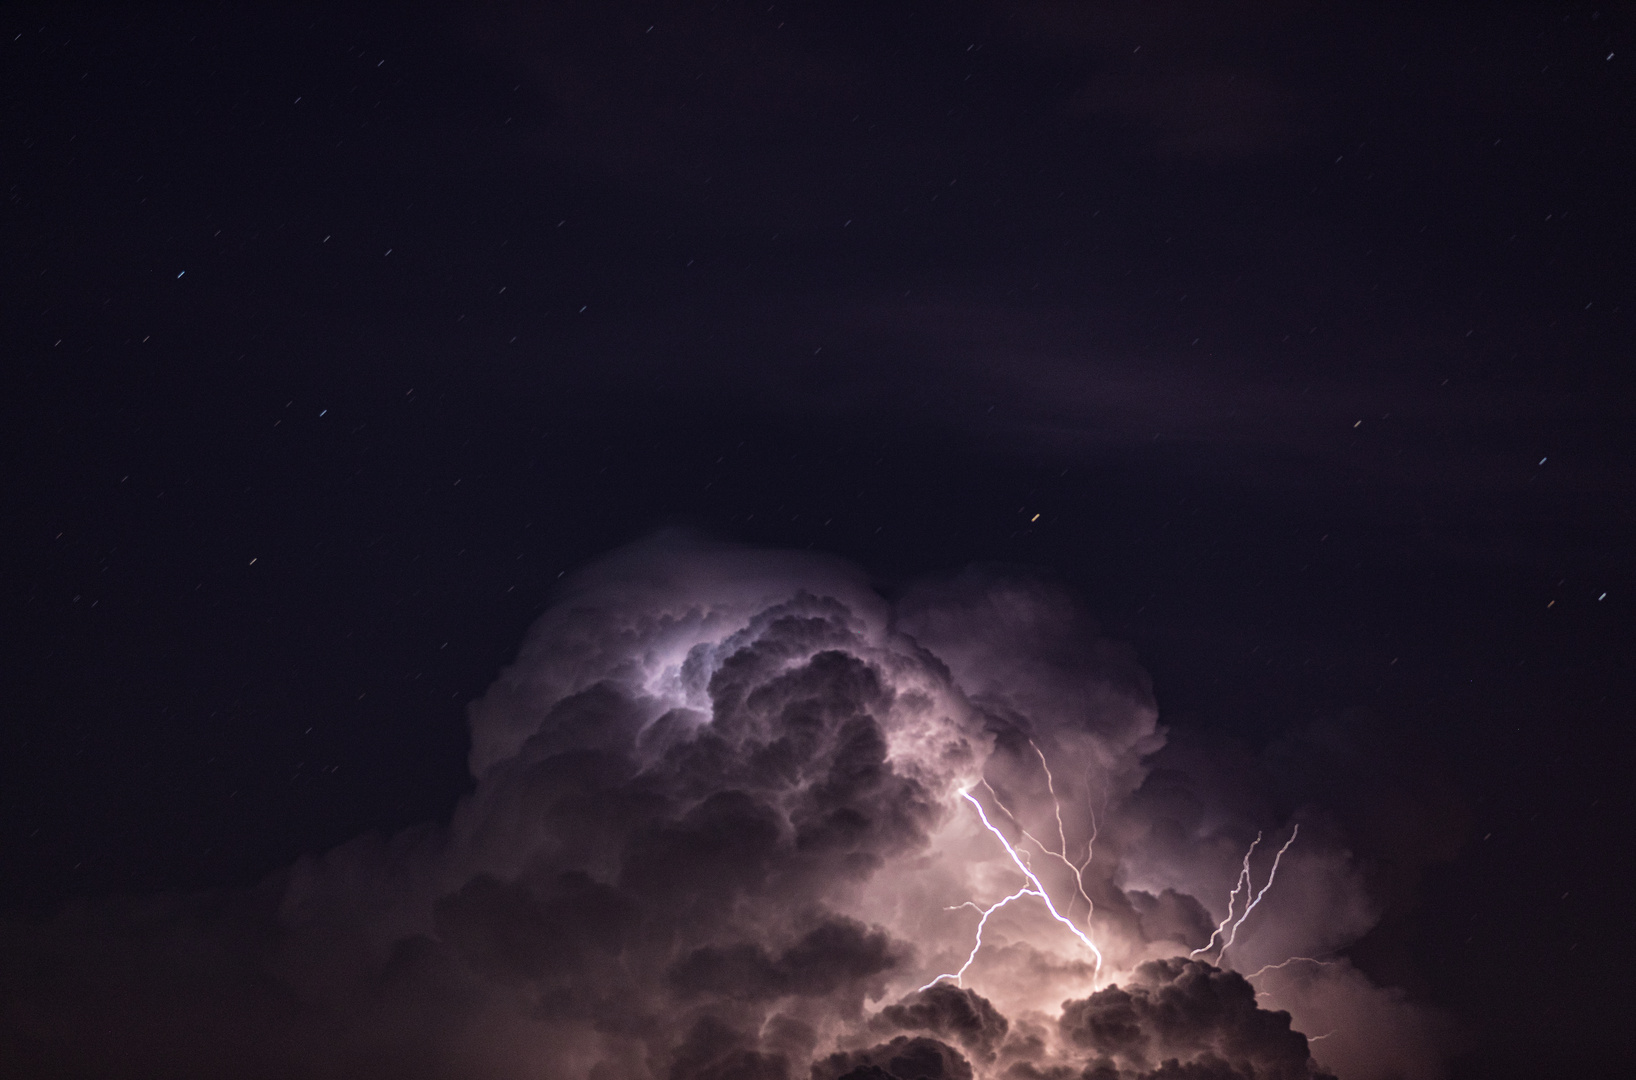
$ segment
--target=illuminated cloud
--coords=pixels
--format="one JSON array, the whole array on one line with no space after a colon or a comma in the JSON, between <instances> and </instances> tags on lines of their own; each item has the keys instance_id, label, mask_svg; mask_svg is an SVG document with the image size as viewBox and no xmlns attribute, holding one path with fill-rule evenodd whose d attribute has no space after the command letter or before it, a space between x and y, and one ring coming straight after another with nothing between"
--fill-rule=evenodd
<instances>
[{"instance_id":1,"label":"illuminated cloud","mask_svg":"<svg viewBox=\"0 0 1636 1080\"><path fill-rule=\"evenodd\" d=\"M825 559L716 547L668 536L620 553L579 576L534 628L515 662L471 711L476 789L446 826L359 840L279 874L250 896L142 903L5 929L0 1062L80 1075L518 1077L608 1080L964 1080L969 1077L1319 1078L1299 1026L1309 1016L1335 1029L1347 1076L1385 1076L1404 1065L1359 1050L1401 1035L1420 1073L1435 1066L1437 1041L1424 1013L1345 965L1263 973L1268 1001L1245 976L1185 954L1207 944L1240 872L1265 891L1271 862L1245 858L1241 834L1265 827L1287 837L1295 822L1252 820L1230 803L1183 815L1178 783L1150 788L1150 760L1165 740L1146 678L1127 652L1098 638L1067 599L1035 583L973 573L886 604L848 567ZM1243 969L1342 947L1370 926L1340 831L1321 822L1302 832L1222 964ZM926 983L970 960L961 979Z\"/></svg>"}]
</instances>

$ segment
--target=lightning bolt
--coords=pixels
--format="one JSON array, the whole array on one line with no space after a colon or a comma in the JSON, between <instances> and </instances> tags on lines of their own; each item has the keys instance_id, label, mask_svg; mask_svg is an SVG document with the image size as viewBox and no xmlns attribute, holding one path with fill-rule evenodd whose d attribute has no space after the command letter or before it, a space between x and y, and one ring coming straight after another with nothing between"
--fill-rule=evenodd
<instances>
[{"instance_id":1,"label":"lightning bolt","mask_svg":"<svg viewBox=\"0 0 1636 1080\"><path fill-rule=\"evenodd\" d=\"M1260 832L1247 850L1237 882L1229 897L1228 914L1218 926L1205 946L1190 952L1190 957L1205 953L1225 934L1217 959L1218 965L1226 951L1234 943L1237 931L1249 914L1261 901L1273 883L1282 857L1294 842L1300 829L1298 823L1293 829L1290 837L1277 852L1267 881L1251 898L1250 894L1254 890L1250 867L1250 858L1264 835ZM1245 894L1248 903L1243 911L1234 922L1234 908L1241 889Z\"/></svg>"},{"instance_id":2,"label":"lightning bolt","mask_svg":"<svg viewBox=\"0 0 1636 1080\"><path fill-rule=\"evenodd\" d=\"M1047 781L1049 792L1052 798L1056 821L1058 828L1063 861L1067 862L1066 855L1067 845L1060 804L1054 788L1054 779L1043 752L1031 738L1030 744L1040 759Z\"/></svg>"},{"instance_id":3,"label":"lightning bolt","mask_svg":"<svg viewBox=\"0 0 1636 1080\"><path fill-rule=\"evenodd\" d=\"M1307 957L1296 956L1279 963L1266 965L1245 977L1251 979L1258 977L1271 970L1280 970L1295 962L1305 962L1323 966L1332 966L1336 961L1323 960Z\"/></svg>"},{"instance_id":4,"label":"lightning bolt","mask_svg":"<svg viewBox=\"0 0 1636 1080\"><path fill-rule=\"evenodd\" d=\"M1084 924L1088 932L1094 912L1094 904L1085 889L1083 875L1092 860L1099 827L1094 810L1091 811L1092 833L1087 845L1087 852L1084 862L1076 864L1067 855L1067 844L1060 802L1054 787L1054 778L1042 749L1030 738L1030 744L1040 759L1052 800L1059 833L1060 850L1054 850L1030 832L1004 803L990 784L985 780L980 781L996 804L1017 827L1026 839L1033 842L1042 852L1059 860L1073 873L1078 897L1086 902L1087 910ZM1073 902L1071 898L1069 908L1070 914Z\"/></svg>"},{"instance_id":5,"label":"lightning bolt","mask_svg":"<svg viewBox=\"0 0 1636 1080\"><path fill-rule=\"evenodd\" d=\"M981 917L976 929L974 945L966 961L956 973L940 974L919 989L925 991L945 979L950 979L963 986L963 976L974 961L981 947L983 930L992 913L1024 895L1034 895L1034 891L1026 886L986 909L981 909L975 903L969 902L946 910L955 910L960 907L970 907L981 912Z\"/></svg>"},{"instance_id":6,"label":"lightning bolt","mask_svg":"<svg viewBox=\"0 0 1636 1080\"><path fill-rule=\"evenodd\" d=\"M1092 860L1094 852L1094 846L1099 834L1099 822L1098 815L1094 807L1089 805L1089 797L1091 789L1090 772L1091 766L1088 766L1083 781L1088 799L1086 809L1090 816L1092 828L1090 837L1087 843L1087 854L1084 866L1088 866ZM1103 814L1106 814L1109 796L1105 789L1103 803Z\"/></svg>"},{"instance_id":7,"label":"lightning bolt","mask_svg":"<svg viewBox=\"0 0 1636 1080\"><path fill-rule=\"evenodd\" d=\"M1299 825L1293 827L1291 836L1277 852L1266 883L1255 896L1234 925L1228 937L1218 954L1218 964L1236 938L1237 931L1249 914L1261 901L1273 884L1282 856L1294 842L1298 835ZM1248 868L1248 857L1246 857L1246 871Z\"/></svg>"},{"instance_id":8,"label":"lightning bolt","mask_svg":"<svg viewBox=\"0 0 1636 1080\"><path fill-rule=\"evenodd\" d=\"M1195 957L1213 947L1218 937L1222 935L1233 918L1235 906L1239 892L1248 888L1250 884L1250 858L1263 837L1259 831L1257 836L1250 846L1244 858L1241 873L1229 897L1229 905L1227 915L1216 928L1206 945L1190 952L1190 957Z\"/></svg>"},{"instance_id":9,"label":"lightning bolt","mask_svg":"<svg viewBox=\"0 0 1636 1080\"><path fill-rule=\"evenodd\" d=\"M1087 845L1087 854L1083 863L1077 865L1071 862L1066 855L1067 845L1060 803L1054 788L1054 779L1043 751L1030 738L1030 744L1035 750L1040 760L1052 799L1062 852L1056 855L1064 864L1074 871L1076 887L1079 895L1087 904L1086 927L1088 931L1094 910L1094 904L1084 889L1083 873L1091 862L1098 825L1092 810L1093 835Z\"/></svg>"},{"instance_id":10,"label":"lightning bolt","mask_svg":"<svg viewBox=\"0 0 1636 1080\"><path fill-rule=\"evenodd\" d=\"M1071 932L1095 957L1095 972L1099 976L1103 961L1102 953L1089 936L1056 908L1046 888L1029 866L1027 861L990 820L982 806L969 790L960 791L960 795L974 807L983 825L1000 843L1029 885L987 909L977 909L975 904L969 905L983 913L977 929L973 948L964 966L954 975L940 975L921 989L928 988L942 979L953 977L958 982L972 962L983 943L982 933L989 916L996 910L1023 896L1036 896L1041 900L1052 917Z\"/></svg>"}]
</instances>

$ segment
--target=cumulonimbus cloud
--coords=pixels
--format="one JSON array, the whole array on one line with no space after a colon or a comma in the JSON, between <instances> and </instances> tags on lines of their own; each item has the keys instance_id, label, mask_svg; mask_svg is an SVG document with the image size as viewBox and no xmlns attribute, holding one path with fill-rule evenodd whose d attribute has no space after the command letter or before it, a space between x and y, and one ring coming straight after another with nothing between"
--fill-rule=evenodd
<instances>
[{"instance_id":1,"label":"cumulonimbus cloud","mask_svg":"<svg viewBox=\"0 0 1636 1080\"><path fill-rule=\"evenodd\" d=\"M1438 1040L1432 1016L1333 957L1370 925L1372 910L1340 829L1315 812L1256 909L1231 893L1241 873L1266 890L1272 845L1245 860L1242 840L1260 828L1285 841L1299 821L1264 821L1153 780L1150 759L1166 740L1146 678L1127 652L1097 637L1063 595L1029 581L975 573L885 602L841 562L663 538L623 551L578 576L531 632L515 663L471 710L475 789L447 825L357 841L288 869L249 894L144 901L0 928L0 1060L12 1075L573 1078L577 1080L962 1080L968 1078L1295 1078L1435 1075ZM1370 1055L1383 1040L1408 1051Z\"/></svg>"}]
</instances>

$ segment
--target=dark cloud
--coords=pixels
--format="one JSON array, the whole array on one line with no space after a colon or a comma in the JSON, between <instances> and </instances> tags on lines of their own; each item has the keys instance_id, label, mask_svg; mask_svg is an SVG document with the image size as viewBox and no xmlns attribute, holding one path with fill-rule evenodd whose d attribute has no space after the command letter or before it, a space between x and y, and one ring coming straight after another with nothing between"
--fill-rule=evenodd
<instances>
[{"instance_id":1,"label":"dark cloud","mask_svg":"<svg viewBox=\"0 0 1636 1080\"><path fill-rule=\"evenodd\" d=\"M1126 895L1142 929L1144 936L1150 940L1166 940L1201 946L1209 939L1214 924L1205 908L1196 898L1171 888L1164 888L1156 895L1135 889L1128 890Z\"/></svg>"},{"instance_id":2,"label":"dark cloud","mask_svg":"<svg viewBox=\"0 0 1636 1080\"><path fill-rule=\"evenodd\" d=\"M1107 1070L1116 1061L1127 1074L1158 1077L1260 1077L1269 1080L1316 1080L1329 1075L1313 1066L1306 1037L1290 1028L1290 1014L1259 1009L1254 987L1239 973L1221 970L1201 961L1178 958L1141 964L1128 982L1064 1004L1061 1022L1063 1033L1072 1043L1097 1055L1097 1069Z\"/></svg>"},{"instance_id":3,"label":"dark cloud","mask_svg":"<svg viewBox=\"0 0 1636 1080\"><path fill-rule=\"evenodd\" d=\"M878 976L900 965L899 949L885 933L867 928L853 920L830 918L803 935L775 956L759 944L745 942L727 946L706 946L692 951L675 963L666 974L671 986L685 997L713 995L725 998L772 999L787 996L827 996L852 983L873 982L878 997Z\"/></svg>"},{"instance_id":4,"label":"dark cloud","mask_svg":"<svg viewBox=\"0 0 1636 1080\"><path fill-rule=\"evenodd\" d=\"M1011 1025L989 1001L969 989L940 984L922 990L898 1003L883 1008L874 1021L876 1026L887 1029L894 1028L907 1031L926 1031L957 1042L971 1055L992 1063Z\"/></svg>"},{"instance_id":5,"label":"dark cloud","mask_svg":"<svg viewBox=\"0 0 1636 1080\"><path fill-rule=\"evenodd\" d=\"M973 1080L972 1066L957 1050L933 1038L900 1036L867 1050L838 1053L812 1065L813 1080Z\"/></svg>"},{"instance_id":6,"label":"dark cloud","mask_svg":"<svg viewBox=\"0 0 1636 1080\"><path fill-rule=\"evenodd\" d=\"M563 874L546 895L539 896L522 881L504 882L486 873L476 876L455 893L439 898L432 911L437 935L478 973L504 980L539 980L616 959L641 912L625 892L595 882L579 871Z\"/></svg>"},{"instance_id":7,"label":"dark cloud","mask_svg":"<svg viewBox=\"0 0 1636 1080\"><path fill-rule=\"evenodd\" d=\"M704 1018L695 1023L676 1053L666 1073L668 1080L786 1080L791 1074L788 1060L781 1055L763 1053L747 1045L753 1040L715 1020Z\"/></svg>"}]
</instances>

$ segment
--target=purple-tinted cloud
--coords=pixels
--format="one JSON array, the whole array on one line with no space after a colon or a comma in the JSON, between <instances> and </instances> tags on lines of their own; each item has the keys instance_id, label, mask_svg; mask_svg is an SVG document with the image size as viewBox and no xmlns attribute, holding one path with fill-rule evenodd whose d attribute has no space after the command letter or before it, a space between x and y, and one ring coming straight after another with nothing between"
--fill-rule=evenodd
<instances>
[{"instance_id":1,"label":"purple-tinted cloud","mask_svg":"<svg viewBox=\"0 0 1636 1080\"><path fill-rule=\"evenodd\" d=\"M1223 915L1247 831L1289 827L1212 779L1155 787L1150 758L1166 741L1146 679L1127 652L1098 638L1067 599L1035 583L973 573L886 605L848 567L822 559L713 547L669 536L626 551L580 575L532 632L516 663L471 710L476 788L448 825L359 840L279 874L248 896L160 898L5 928L0 1054L22 1074L394 1076L668 1078L1162 1077L1321 1077L1328 1065L1356 1077L1435 1074L1439 1042L1432 1015L1343 963L1275 971L1259 1004L1254 970L1297 953L1332 955L1370 927L1373 911L1340 830L1314 809L1262 904L1239 926L1233 953L1198 951ZM1302 1033L1315 1018L1337 1032L1313 1059ZM1409 1049L1387 1061L1369 1048L1384 1041ZM1248 865L1263 890L1271 867L1260 856Z\"/></svg>"}]
</instances>

